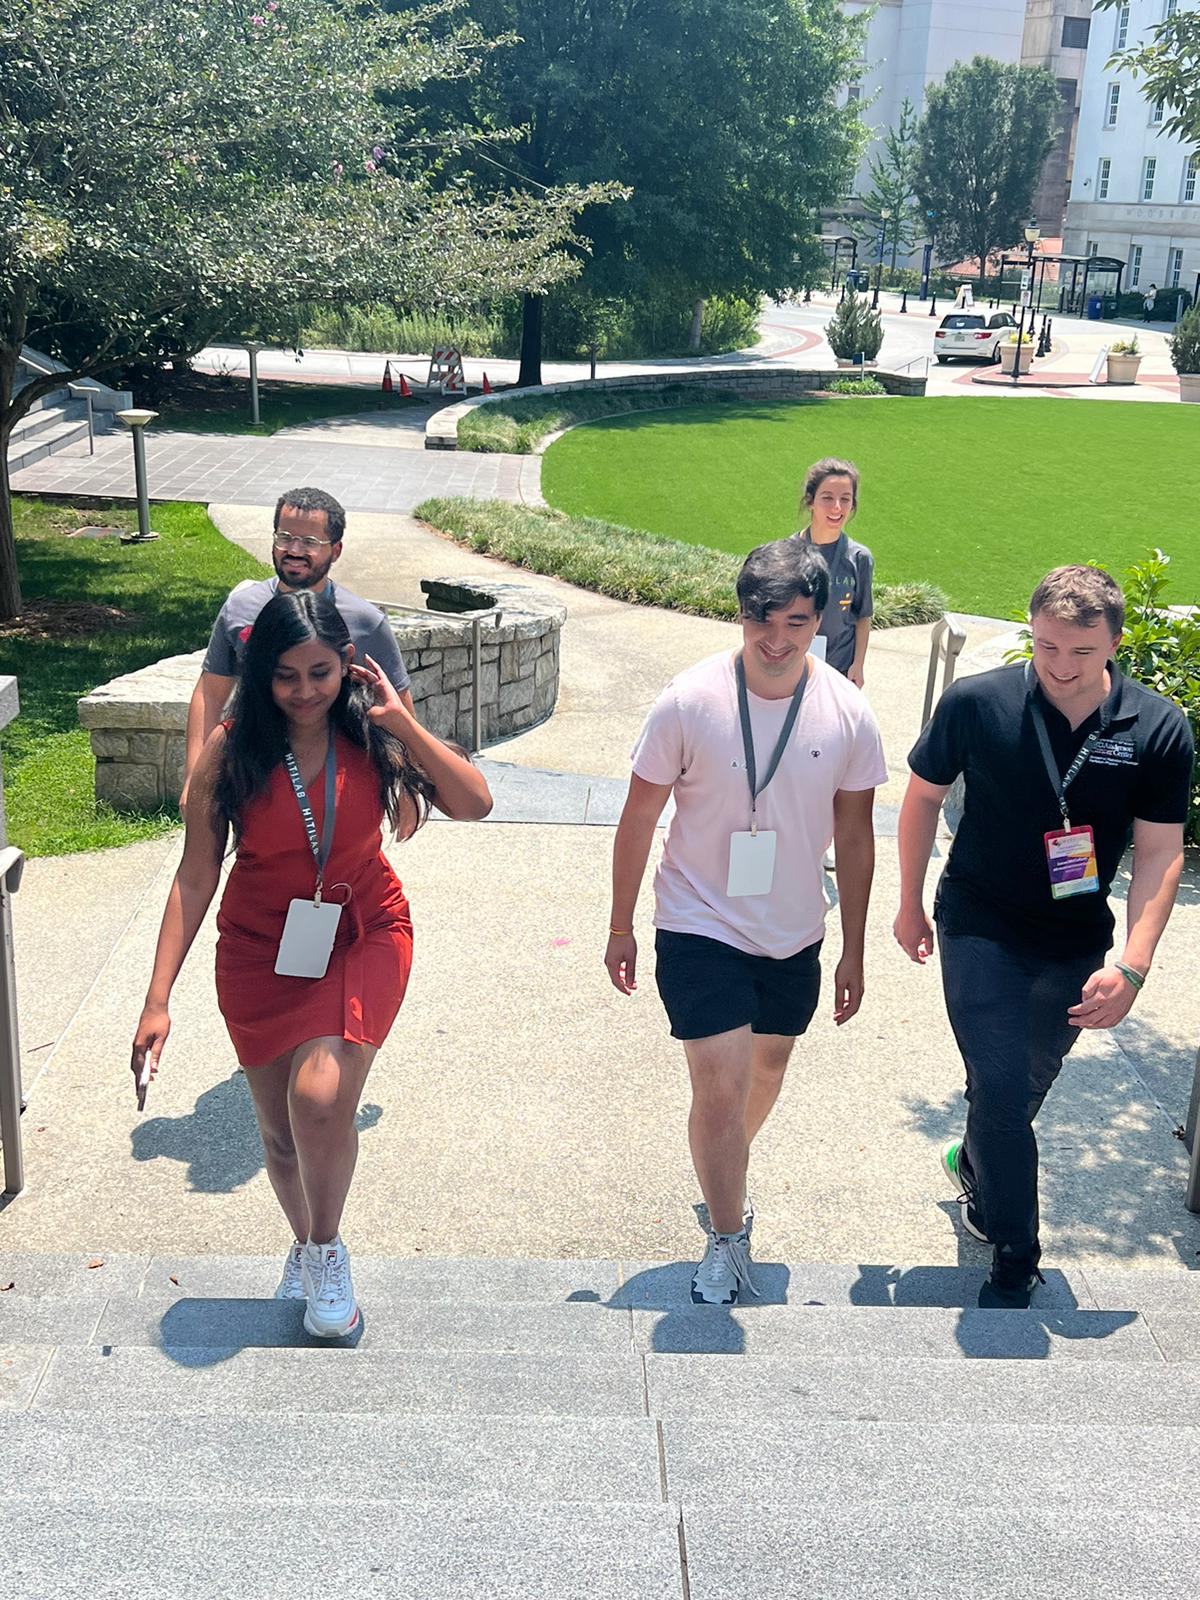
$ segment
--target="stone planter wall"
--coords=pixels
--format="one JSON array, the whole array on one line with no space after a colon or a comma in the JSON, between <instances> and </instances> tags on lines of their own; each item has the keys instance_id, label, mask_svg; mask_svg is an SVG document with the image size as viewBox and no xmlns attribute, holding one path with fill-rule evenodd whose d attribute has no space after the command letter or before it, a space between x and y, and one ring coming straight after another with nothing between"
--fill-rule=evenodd
<instances>
[{"instance_id":1,"label":"stone planter wall","mask_svg":"<svg viewBox=\"0 0 1200 1600\"><path fill-rule=\"evenodd\" d=\"M428 419L425 432L425 449L457 450L458 444L457 426L461 417L477 407L509 399L562 394L577 390L643 393L650 391L670 391L673 400L683 389L689 402L700 403L707 399L723 397L766 402L809 395L825 389L831 381L845 376L845 368L804 369L761 363L751 367L729 366L579 380L512 391L499 395L474 397L443 408ZM922 396L926 393L926 376L872 368L872 375L891 395Z\"/></svg>"},{"instance_id":2,"label":"stone planter wall","mask_svg":"<svg viewBox=\"0 0 1200 1600\"><path fill-rule=\"evenodd\" d=\"M544 720L552 713L558 692L560 636L566 609L544 604L522 586L497 584L485 579L423 581L429 612L389 611L389 618L411 676L414 705L419 720L434 733L470 748L472 740L471 612L491 611L481 622L481 676L482 738L485 743L509 737ZM162 660L97 688L77 703L80 724L88 730L96 762L95 797L121 812L150 810L177 803L183 780L187 707L201 668L203 650Z\"/></svg>"}]
</instances>

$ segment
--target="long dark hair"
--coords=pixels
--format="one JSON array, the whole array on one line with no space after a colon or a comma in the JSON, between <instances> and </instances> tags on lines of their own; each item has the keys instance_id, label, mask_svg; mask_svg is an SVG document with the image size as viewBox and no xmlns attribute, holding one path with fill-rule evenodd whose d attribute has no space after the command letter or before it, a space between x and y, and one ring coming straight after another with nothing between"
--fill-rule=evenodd
<instances>
[{"instance_id":1,"label":"long dark hair","mask_svg":"<svg viewBox=\"0 0 1200 1600\"><path fill-rule=\"evenodd\" d=\"M287 722L272 696L273 675L279 659L289 649L316 640L345 659L351 640L343 618L328 597L308 591L278 592L265 606L252 626L230 714L231 718L214 795L218 820L232 828L235 846L240 840L246 805L266 788L274 768L284 761L287 745ZM330 727L370 755L379 777L381 806L394 830L401 824L405 796L416 806L418 827L426 820L434 785L409 758L404 743L369 719L370 693L346 674L329 714Z\"/></svg>"}]
</instances>

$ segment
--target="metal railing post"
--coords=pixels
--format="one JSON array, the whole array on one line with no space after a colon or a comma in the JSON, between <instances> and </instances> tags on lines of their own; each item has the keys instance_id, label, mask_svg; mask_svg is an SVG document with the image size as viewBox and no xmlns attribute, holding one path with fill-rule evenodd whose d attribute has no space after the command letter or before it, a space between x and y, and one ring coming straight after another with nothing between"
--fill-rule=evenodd
<instances>
[{"instance_id":1,"label":"metal railing post","mask_svg":"<svg viewBox=\"0 0 1200 1600\"><path fill-rule=\"evenodd\" d=\"M481 747L482 741L482 661L481 618L477 616L471 619L472 718L472 735L471 754L477 753Z\"/></svg>"},{"instance_id":2,"label":"metal railing post","mask_svg":"<svg viewBox=\"0 0 1200 1600\"><path fill-rule=\"evenodd\" d=\"M933 711L938 661L944 655L944 665L941 692L945 692L953 680L956 661L964 646L966 637L965 630L950 614L946 614L934 624L931 633L931 646L921 724L922 728L928 723Z\"/></svg>"},{"instance_id":3,"label":"metal railing post","mask_svg":"<svg viewBox=\"0 0 1200 1600\"><path fill-rule=\"evenodd\" d=\"M20 1118L24 1106L21 1079L15 966L11 906L11 898L19 886L25 858L19 849L10 846L0 849L0 1024L0 1137L3 1147L4 1194L19 1194L24 1188L24 1170Z\"/></svg>"}]
</instances>

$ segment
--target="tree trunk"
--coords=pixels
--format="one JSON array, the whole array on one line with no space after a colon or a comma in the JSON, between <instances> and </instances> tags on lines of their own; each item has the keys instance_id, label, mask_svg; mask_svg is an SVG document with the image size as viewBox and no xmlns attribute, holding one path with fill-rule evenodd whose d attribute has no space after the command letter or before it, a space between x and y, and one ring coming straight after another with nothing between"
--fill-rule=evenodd
<instances>
[{"instance_id":1,"label":"tree trunk","mask_svg":"<svg viewBox=\"0 0 1200 1600\"><path fill-rule=\"evenodd\" d=\"M17 360L20 346L0 345L0 621L7 621L19 615L23 607L18 573L8 470L8 450L12 427L17 419L12 403Z\"/></svg>"},{"instance_id":2,"label":"tree trunk","mask_svg":"<svg viewBox=\"0 0 1200 1600\"><path fill-rule=\"evenodd\" d=\"M7 457L11 427L0 422L0 622L7 621L19 615L22 608L22 598L17 567L11 498L9 488Z\"/></svg>"},{"instance_id":3,"label":"tree trunk","mask_svg":"<svg viewBox=\"0 0 1200 1600\"><path fill-rule=\"evenodd\" d=\"M517 383L518 387L537 386L542 384L542 339L544 304L544 296L526 294L523 298L520 365Z\"/></svg>"},{"instance_id":4,"label":"tree trunk","mask_svg":"<svg viewBox=\"0 0 1200 1600\"><path fill-rule=\"evenodd\" d=\"M705 304L705 299L701 297L695 300L693 308L692 319L689 332L688 348L690 353L699 355L701 347L702 321Z\"/></svg>"}]
</instances>

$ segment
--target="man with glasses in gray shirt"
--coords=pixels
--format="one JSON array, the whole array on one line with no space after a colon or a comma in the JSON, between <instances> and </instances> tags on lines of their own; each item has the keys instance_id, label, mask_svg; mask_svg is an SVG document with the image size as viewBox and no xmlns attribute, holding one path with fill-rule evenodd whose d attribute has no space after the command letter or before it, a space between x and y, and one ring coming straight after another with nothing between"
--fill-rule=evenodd
<instances>
[{"instance_id":1,"label":"man with glasses in gray shirt","mask_svg":"<svg viewBox=\"0 0 1200 1600\"><path fill-rule=\"evenodd\" d=\"M218 722L235 685L252 625L265 605L276 593L307 589L327 595L345 620L359 663L369 654L394 685L407 709L413 711L409 676L387 618L379 608L333 583L329 570L341 554L346 520L343 506L328 493L307 486L283 493L275 507L272 557L276 577L238 586L227 598L215 621L198 682L190 700L187 724L186 761L181 810L186 806L188 779L204 744Z\"/></svg>"}]
</instances>

